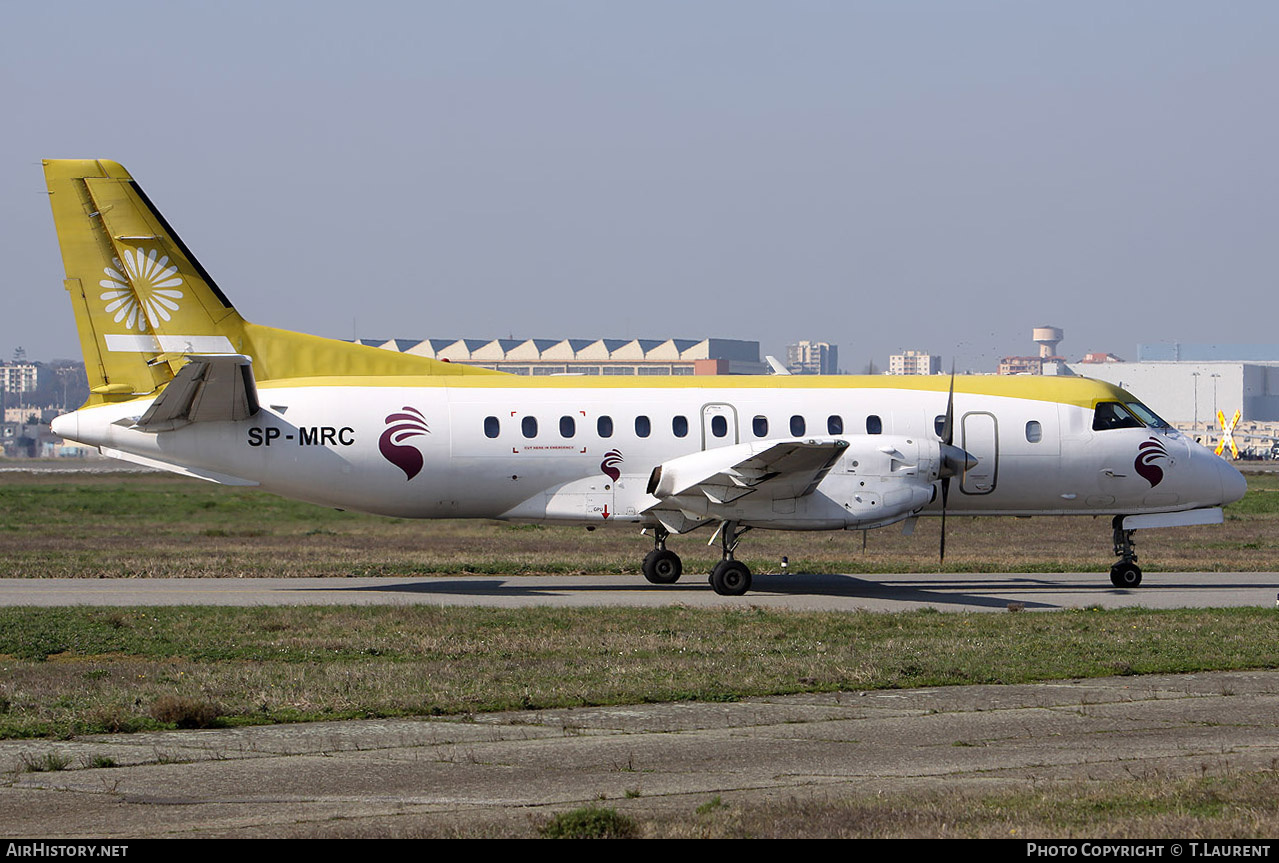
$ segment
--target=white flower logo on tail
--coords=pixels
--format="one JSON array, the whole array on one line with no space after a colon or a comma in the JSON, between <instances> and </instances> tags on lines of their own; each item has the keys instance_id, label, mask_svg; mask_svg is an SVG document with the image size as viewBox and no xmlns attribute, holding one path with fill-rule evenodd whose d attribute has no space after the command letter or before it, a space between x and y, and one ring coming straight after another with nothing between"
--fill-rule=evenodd
<instances>
[{"instance_id":1,"label":"white flower logo on tail","mask_svg":"<svg viewBox=\"0 0 1279 863\"><path fill-rule=\"evenodd\" d=\"M155 248L149 251L140 248L125 251L123 265L119 259L113 259L114 268L106 267L103 272L109 277L100 281L99 286L106 289L99 298L106 302L105 311L114 314L114 320L130 329L136 326L140 332L146 332L148 320L151 327L157 326L161 320L167 321L171 319L170 311L179 310L178 300L184 297L183 292L173 289L182 284L177 268L170 265L168 256L161 256Z\"/></svg>"}]
</instances>

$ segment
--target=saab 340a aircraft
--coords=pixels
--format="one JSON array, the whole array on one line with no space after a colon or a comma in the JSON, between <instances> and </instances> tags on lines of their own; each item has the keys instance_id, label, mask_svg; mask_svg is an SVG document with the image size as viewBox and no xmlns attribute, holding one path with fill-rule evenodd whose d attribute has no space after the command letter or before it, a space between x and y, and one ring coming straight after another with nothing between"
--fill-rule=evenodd
<instances>
[{"instance_id":1,"label":"saab 340a aircraft","mask_svg":"<svg viewBox=\"0 0 1279 863\"><path fill-rule=\"evenodd\" d=\"M117 162L49 159L43 165L92 395L80 409L54 420L54 432L118 458L224 484L252 486L323 505L411 518L484 518L522 522L642 526L654 539L642 571L653 584L672 584L681 577L682 561L667 545L669 536L712 527L723 554L709 581L721 595L741 595L751 587L751 573L734 552L748 530L863 530L930 516L945 515L1113 515L1114 585L1132 588L1142 581L1132 540L1135 529L1221 522L1221 506L1244 496L1245 480L1231 465L1174 430L1124 389L1083 378L974 376L536 377L511 375L256 325L246 322L143 191Z\"/></svg>"}]
</instances>

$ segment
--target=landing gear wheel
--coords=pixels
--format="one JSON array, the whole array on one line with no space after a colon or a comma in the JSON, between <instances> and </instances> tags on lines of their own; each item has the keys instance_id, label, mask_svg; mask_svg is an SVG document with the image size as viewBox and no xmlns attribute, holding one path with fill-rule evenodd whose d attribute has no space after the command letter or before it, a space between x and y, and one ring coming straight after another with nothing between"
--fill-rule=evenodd
<instances>
[{"instance_id":1,"label":"landing gear wheel","mask_svg":"<svg viewBox=\"0 0 1279 863\"><path fill-rule=\"evenodd\" d=\"M715 567L710 576L710 583L717 594L724 596L739 596L745 594L750 589L752 581L751 573L748 567L739 561L733 560L721 560Z\"/></svg>"},{"instance_id":2,"label":"landing gear wheel","mask_svg":"<svg viewBox=\"0 0 1279 863\"><path fill-rule=\"evenodd\" d=\"M653 584L667 585L676 583L682 574L682 562L679 556L675 552L664 549L655 549L646 556L643 563L643 573L646 579Z\"/></svg>"},{"instance_id":3,"label":"landing gear wheel","mask_svg":"<svg viewBox=\"0 0 1279 863\"><path fill-rule=\"evenodd\" d=\"M1121 562L1111 566L1110 577L1113 585L1118 588L1134 588L1141 584L1142 578L1142 571L1135 563Z\"/></svg>"}]
</instances>

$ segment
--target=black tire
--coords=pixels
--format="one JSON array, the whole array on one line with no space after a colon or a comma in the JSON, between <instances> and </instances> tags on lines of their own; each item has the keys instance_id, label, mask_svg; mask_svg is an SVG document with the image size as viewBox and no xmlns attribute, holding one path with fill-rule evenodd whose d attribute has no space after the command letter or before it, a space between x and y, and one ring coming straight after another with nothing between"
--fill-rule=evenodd
<instances>
[{"instance_id":1,"label":"black tire","mask_svg":"<svg viewBox=\"0 0 1279 863\"><path fill-rule=\"evenodd\" d=\"M682 574L682 562L679 556L672 551L655 549L646 556L643 563L643 574L650 583L662 585L673 584L678 581Z\"/></svg>"},{"instance_id":2,"label":"black tire","mask_svg":"<svg viewBox=\"0 0 1279 863\"><path fill-rule=\"evenodd\" d=\"M725 596L740 596L749 591L752 581L751 572L745 564L735 560L723 560L713 568L710 578L712 587L717 594Z\"/></svg>"},{"instance_id":3,"label":"black tire","mask_svg":"<svg viewBox=\"0 0 1279 863\"><path fill-rule=\"evenodd\" d=\"M1142 570L1134 563L1124 563L1120 562L1111 567L1110 576L1113 585L1118 588L1134 588L1140 585L1142 578Z\"/></svg>"}]
</instances>

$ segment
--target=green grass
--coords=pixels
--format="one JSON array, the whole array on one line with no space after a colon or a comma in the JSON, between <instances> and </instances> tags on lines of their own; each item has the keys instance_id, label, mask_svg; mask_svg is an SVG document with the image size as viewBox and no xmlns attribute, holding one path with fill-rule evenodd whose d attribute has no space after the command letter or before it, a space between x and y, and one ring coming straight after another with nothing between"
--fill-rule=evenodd
<instances>
[{"instance_id":1,"label":"green grass","mask_svg":"<svg viewBox=\"0 0 1279 863\"><path fill-rule=\"evenodd\" d=\"M1279 826L1279 772L1271 770L1221 776L1182 778L1152 775L1102 783L1047 783L1040 787L992 792L946 790L888 794L838 795L823 794L801 799L779 800L767 806L698 806L694 815L671 814L638 821L639 834L647 838L980 838L1031 840L1062 839L1149 841L1182 841L1193 839L1271 840Z\"/></svg>"},{"instance_id":2,"label":"green grass","mask_svg":"<svg viewBox=\"0 0 1279 863\"><path fill-rule=\"evenodd\" d=\"M0 737L28 737L175 727L183 721L156 705L177 702L198 706L203 724L217 726L362 717L469 714L483 711L690 700L729 701L756 695L986 683L1012 683L1065 678L1276 667L1279 663L1279 616L1271 609L1068 611L1042 614L830 613L740 609L507 609L407 607L60 609L0 608L0 698L9 706L0 716Z\"/></svg>"},{"instance_id":3,"label":"green grass","mask_svg":"<svg viewBox=\"0 0 1279 863\"><path fill-rule=\"evenodd\" d=\"M638 826L634 819L618 813L615 809L589 806L559 814L553 817L538 830L542 838L555 839L616 839L635 838L638 832Z\"/></svg>"}]
</instances>

